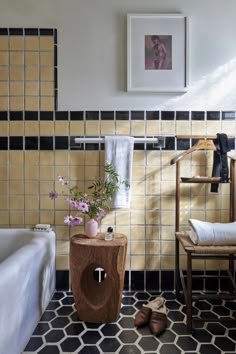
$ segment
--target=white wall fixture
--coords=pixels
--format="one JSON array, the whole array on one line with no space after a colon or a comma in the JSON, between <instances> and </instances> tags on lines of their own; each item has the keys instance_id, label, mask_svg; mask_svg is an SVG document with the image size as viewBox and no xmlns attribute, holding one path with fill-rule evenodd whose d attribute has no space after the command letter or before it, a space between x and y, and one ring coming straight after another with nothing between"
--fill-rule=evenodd
<instances>
[{"instance_id":1,"label":"white wall fixture","mask_svg":"<svg viewBox=\"0 0 236 354\"><path fill-rule=\"evenodd\" d=\"M183 92L187 90L188 80L188 21L186 16L182 14L127 14L127 91L174 92Z\"/></svg>"}]
</instances>

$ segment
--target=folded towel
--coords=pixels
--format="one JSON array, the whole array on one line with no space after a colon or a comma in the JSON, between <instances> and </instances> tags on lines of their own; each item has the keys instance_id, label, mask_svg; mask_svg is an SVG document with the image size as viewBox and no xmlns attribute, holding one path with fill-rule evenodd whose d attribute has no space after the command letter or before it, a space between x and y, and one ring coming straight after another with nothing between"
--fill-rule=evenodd
<instances>
[{"instance_id":1,"label":"folded towel","mask_svg":"<svg viewBox=\"0 0 236 354\"><path fill-rule=\"evenodd\" d=\"M190 231L190 235L189 233L190 238L194 244L201 245L236 245L236 222L228 223L212 223L198 220L194 219L189 219Z\"/></svg>"},{"instance_id":2,"label":"folded towel","mask_svg":"<svg viewBox=\"0 0 236 354\"><path fill-rule=\"evenodd\" d=\"M122 180L126 180L131 186L132 172L133 152L134 142L134 138L129 136L105 136L105 158L106 162L113 165ZM114 195L113 206L115 208L130 208L131 188L127 188L123 183L118 192Z\"/></svg>"}]
</instances>

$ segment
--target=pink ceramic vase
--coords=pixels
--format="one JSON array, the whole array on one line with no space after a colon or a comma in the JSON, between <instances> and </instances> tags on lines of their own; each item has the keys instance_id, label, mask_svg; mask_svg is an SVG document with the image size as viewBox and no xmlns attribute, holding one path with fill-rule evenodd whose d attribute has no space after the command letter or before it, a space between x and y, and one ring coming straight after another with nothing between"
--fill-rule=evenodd
<instances>
[{"instance_id":1,"label":"pink ceramic vase","mask_svg":"<svg viewBox=\"0 0 236 354\"><path fill-rule=\"evenodd\" d=\"M85 233L87 237L95 237L97 235L98 229L98 222L96 220L92 219L90 219L85 225Z\"/></svg>"}]
</instances>

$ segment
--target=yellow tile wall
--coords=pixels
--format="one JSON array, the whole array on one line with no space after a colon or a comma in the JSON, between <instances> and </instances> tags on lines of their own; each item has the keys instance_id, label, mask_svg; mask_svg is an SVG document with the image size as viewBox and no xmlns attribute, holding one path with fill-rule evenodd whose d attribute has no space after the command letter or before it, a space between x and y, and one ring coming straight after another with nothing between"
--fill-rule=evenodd
<instances>
[{"instance_id":1,"label":"yellow tile wall","mask_svg":"<svg viewBox=\"0 0 236 354\"><path fill-rule=\"evenodd\" d=\"M55 110L55 93L54 82L55 84L54 70L55 66L54 61L54 36L49 36L13 35L0 35L0 111L10 110L14 111L21 110Z\"/></svg>"},{"instance_id":2,"label":"yellow tile wall","mask_svg":"<svg viewBox=\"0 0 236 354\"><path fill-rule=\"evenodd\" d=\"M55 150L51 151L0 151L0 227L32 227L37 223L48 223L54 226L57 236L57 269L69 269L69 241L71 236L84 230L84 225L71 228L64 225L63 218L68 212L68 207L63 198L51 201L48 196L49 191L55 188L62 194L62 188L56 181L59 174L69 178L80 186L81 190L85 189L89 181L101 172L104 164L104 151ZM130 210L113 210L101 221L100 230L105 231L108 226L112 225L115 231L126 234L129 241L126 268L134 270L174 270L175 218L175 165L170 165L170 160L181 151L145 151L135 150L133 160L132 197ZM143 122L139 124L126 121L124 125L120 122L105 124L101 121L76 122L72 121L0 121L0 130L3 135L20 135L27 136L36 135L47 136L75 134L80 132L97 135L97 129L117 134L133 131L137 134L143 135L143 129L150 129L150 122ZM228 185L222 185L216 195L209 192L209 185L185 185L181 191L181 230L186 228L190 217L213 222L227 222L229 214L229 190ZM212 161L211 152L195 152L183 162L181 175L188 176L210 172ZM182 124L162 124L165 134L176 134L175 129L180 129ZM210 269L214 269L219 265L213 262L203 263ZM152 122L159 133L163 134L160 125ZM212 130L212 122L206 122L207 131ZM203 264L197 261L194 268L200 269ZM185 256L181 255L181 262L185 264Z\"/></svg>"}]
</instances>

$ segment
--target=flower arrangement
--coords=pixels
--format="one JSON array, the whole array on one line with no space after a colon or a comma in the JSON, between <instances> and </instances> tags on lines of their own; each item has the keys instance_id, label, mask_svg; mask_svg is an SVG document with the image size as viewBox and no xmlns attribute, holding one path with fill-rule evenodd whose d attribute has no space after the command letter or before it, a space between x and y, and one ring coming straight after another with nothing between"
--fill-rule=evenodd
<instances>
[{"instance_id":1,"label":"flower arrangement","mask_svg":"<svg viewBox=\"0 0 236 354\"><path fill-rule=\"evenodd\" d=\"M90 219L94 219L97 221L101 220L107 213L110 209L113 196L119 189L122 184L124 184L126 188L130 188L128 181L121 181L118 174L112 164L106 163L104 169L105 175L103 178L97 177L88 188L91 193L85 193L80 191L76 185L71 187L68 180L61 176L58 176L58 180L60 184L68 188L68 196L65 200L69 205L69 206L77 211L76 216L68 215L64 217L64 223L70 226L80 225L83 221L83 215L88 215ZM54 200L58 197L58 193L53 189L49 194L50 199Z\"/></svg>"}]
</instances>

